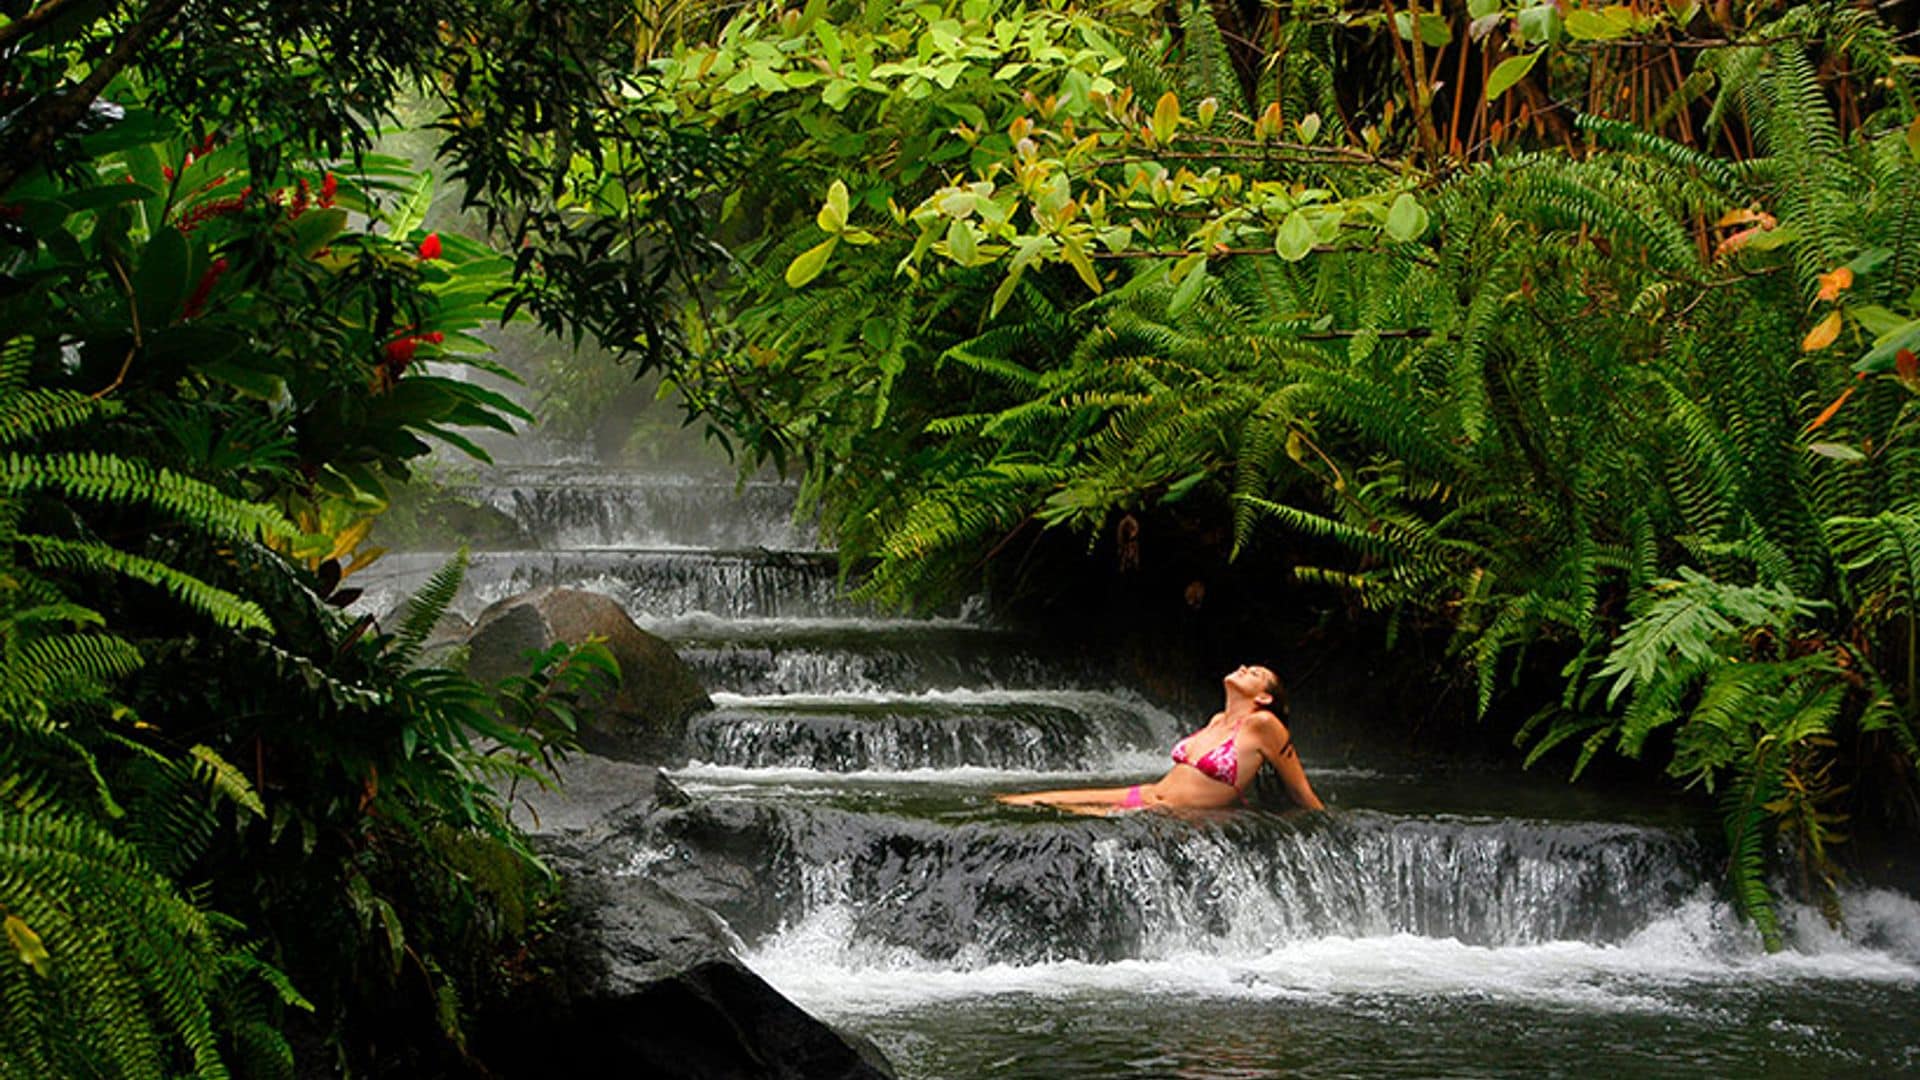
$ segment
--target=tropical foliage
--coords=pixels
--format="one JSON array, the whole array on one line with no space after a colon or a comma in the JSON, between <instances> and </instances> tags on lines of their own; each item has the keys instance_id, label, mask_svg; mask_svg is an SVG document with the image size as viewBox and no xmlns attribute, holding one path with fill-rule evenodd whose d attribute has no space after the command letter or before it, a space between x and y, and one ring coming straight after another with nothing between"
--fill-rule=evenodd
<instances>
[{"instance_id":1,"label":"tropical foliage","mask_svg":"<svg viewBox=\"0 0 1920 1080\"><path fill-rule=\"evenodd\" d=\"M619 22L622 14L515 4L337 5L52 4L9 7L0 35L9 63L0 133L0 832L0 910L10 962L0 969L0 1075L291 1075L295 1045L346 1070L457 1070L470 1006L503 984L552 883L509 820L501 792L541 778L571 743L572 703L615 673L606 651L591 642L530 658L530 674L483 688L427 647L464 568L458 561L390 618L348 615L350 575L379 555L365 540L387 490L436 441L483 457L472 429L511 430L527 413L469 376L499 370L473 332L521 306L552 325L626 326L620 345L642 347L657 306L624 310L672 262L653 251L621 253L660 219L612 208L581 229L570 201L609 182L568 180L598 125L633 126L565 56ZM449 163L481 210L512 214L513 254L421 227L435 184L400 161L372 153L375 123L403 89L433 96L448 118L531 109L511 146L448 126ZM575 111L534 104L548 91L582 105Z\"/></svg>"},{"instance_id":2,"label":"tropical foliage","mask_svg":"<svg viewBox=\"0 0 1920 1080\"><path fill-rule=\"evenodd\" d=\"M679 384L763 460L797 458L865 596L921 604L976 585L984 562L1047 526L1099 537L1158 513L1218 518L1234 551L1283 548L1300 582L1335 588L1404 627L1444 629L1486 712L1509 682L1545 664L1565 690L1517 733L1534 759L1571 745L1576 775L1599 753L1660 754L1670 775L1723 800L1735 894L1770 944L1778 943L1766 875L1782 837L1809 893L1831 898L1842 823L1851 812L1914 827L1917 696L1908 537L1916 525L1913 458L1920 134L1900 29L1851 4L1750 5L1741 17L1695 5L1293 5L1252 18L1219 5L1131 11L973 2L937 8L747 8L660 66L682 116L703 116L766 153L733 213L746 265L719 293L734 318Z\"/></svg>"}]
</instances>

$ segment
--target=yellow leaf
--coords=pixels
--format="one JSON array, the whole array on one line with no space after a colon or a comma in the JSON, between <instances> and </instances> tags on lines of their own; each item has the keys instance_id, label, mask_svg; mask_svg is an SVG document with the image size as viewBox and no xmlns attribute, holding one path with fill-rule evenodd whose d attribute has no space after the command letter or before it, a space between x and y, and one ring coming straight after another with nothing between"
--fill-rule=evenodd
<instances>
[{"instance_id":1,"label":"yellow leaf","mask_svg":"<svg viewBox=\"0 0 1920 1080\"><path fill-rule=\"evenodd\" d=\"M1836 341L1842 327L1842 316L1840 310L1834 310L1808 333L1802 344L1802 352L1813 352L1827 348Z\"/></svg>"},{"instance_id":2,"label":"yellow leaf","mask_svg":"<svg viewBox=\"0 0 1920 1080\"><path fill-rule=\"evenodd\" d=\"M1151 130L1156 140L1162 144L1169 142L1175 135L1180 117L1180 105L1176 94L1169 90L1161 96L1156 104L1151 121Z\"/></svg>"},{"instance_id":3,"label":"yellow leaf","mask_svg":"<svg viewBox=\"0 0 1920 1080\"><path fill-rule=\"evenodd\" d=\"M40 936L17 915L9 915L3 920L6 936L22 961L43 977L50 977L50 956Z\"/></svg>"},{"instance_id":4,"label":"yellow leaf","mask_svg":"<svg viewBox=\"0 0 1920 1080\"><path fill-rule=\"evenodd\" d=\"M339 559L352 552L368 535L374 524L374 518L364 518L342 530L335 536L327 559Z\"/></svg>"},{"instance_id":5,"label":"yellow leaf","mask_svg":"<svg viewBox=\"0 0 1920 1080\"><path fill-rule=\"evenodd\" d=\"M791 262L785 273L785 279L789 286L797 289L803 287L822 272L839 240L839 236L829 236L826 240L802 253Z\"/></svg>"}]
</instances>

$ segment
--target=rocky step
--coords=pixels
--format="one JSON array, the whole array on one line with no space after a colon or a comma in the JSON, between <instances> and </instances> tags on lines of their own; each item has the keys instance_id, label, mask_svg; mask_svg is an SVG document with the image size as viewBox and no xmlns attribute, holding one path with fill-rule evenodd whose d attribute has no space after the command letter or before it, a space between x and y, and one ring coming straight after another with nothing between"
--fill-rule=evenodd
<instances>
[{"instance_id":1,"label":"rocky step","mask_svg":"<svg viewBox=\"0 0 1920 1080\"><path fill-rule=\"evenodd\" d=\"M795 520L795 487L777 482L734 483L730 480L659 474L589 470L528 468L502 471L478 482L450 486L451 493L491 509L515 524L543 550L608 548L663 548L738 549L756 547L817 550L821 547L812 524Z\"/></svg>"},{"instance_id":2,"label":"rocky step","mask_svg":"<svg viewBox=\"0 0 1920 1080\"><path fill-rule=\"evenodd\" d=\"M751 695L927 691L938 689L1073 689L1111 685L1111 676L1083 658L1061 655L1037 640L958 623L893 621L864 623L774 622L665 626L659 629L708 686Z\"/></svg>"},{"instance_id":3,"label":"rocky step","mask_svg":"<svg viewBox=\"0 0 1920 1080\"><path fill-rule=\"evenodd\" d=\"M578 551L494 551L474 553L453 610L470 620L489 604L542 585L577 588L610 596L642 624L702 613L718 619L850 616L861 610L840 597L833 557L817 552L765 550L701 551L650 549ZM387 555L350 582L364 591L357 606L377 614L393 611L454 556L449 552L414 552Z\"/></svg>"},{"instance_id":4,"label":"rocky step","mask_svg":"<svg viewBox=\"0 0 1920 1080\"><path fill-rule=\"evenodd\" d=\"M1140 699L1092 691L954 691L909 695L712 695L716 708L692 719L687 728L687 753L693 759L712 764L759 768L780 767L842 772L967 767L1073 770L1107 759L1117 750L1148 748L1170 740L1173 718Z\"/></svg>"},{"instance_id":5,"label":"rocky step","mask_svg":"<svg viewBox=\"0 0 1920 1080\"><path fill-rule=\"evenodd\" d=\"M874 963L966 965L1074 960L1105 963L1175 952L1267 950L1287 941L1408 934L1481 946L1513 946L1572 940L1603 944L1624 941L1710 886L1702 876L1713 864L1692 832L1629 824L1420 817L1357 811L1276 814L1257 810L1181 817L1147 812L1091 819L1032 809L961 821L795 800L759 801L696 796L690 805L654 814L630 839L632 869L716 910L749 945L808 924L828 936L821 962L853 967Z\"/></svg>"}]
</instances>

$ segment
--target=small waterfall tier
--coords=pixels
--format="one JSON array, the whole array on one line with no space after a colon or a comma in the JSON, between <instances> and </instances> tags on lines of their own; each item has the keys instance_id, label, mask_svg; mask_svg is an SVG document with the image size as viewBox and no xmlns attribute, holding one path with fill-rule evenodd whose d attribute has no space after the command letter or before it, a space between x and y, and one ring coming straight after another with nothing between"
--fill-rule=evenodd
<instances>
[{"instance_id":1,"label":"small waterfall tier","mask_svg":"<svg viewBox=\"0 0 1920 1080\"><path fill-rule=\"evenodd\" d=\"M693 721L689 731L690 755L711 764L759 768L807 768L827 772L874 770L950 769L968 766L1053 772L1078 768L1088 762L1107 759L1116 749L1143 749L1167 739L1172 725L1169 717L1140 700L1091 691L954 691L904 695L871 694L742 696L723 693L715 697L716 710Z\"/></svg>"},{"instance_id":2,"label":"small waterfall tier","mask_svg":"<svg viewBox=\"0 0 1920 1080\"><path fill-rule=\"evenodd\" d=\"M1100 964L1189 953L1242 954L1320 938L1411 935L1493 947L1568 941L1615 944L1648 927L1702 889L1707 862L1695 838L1663 829L1605 823L1414 819L1365 812L1284 816L1248 811L1196 822L1154 815L1080 822L974 820L964 824L809 805L761 803L690 807L659 822L635 857L648 873L676 882L753 880L752 890L731 896L696 884L751 942L767 942L827 919L848 927L838 963L851 968L881 962L936 967L1076 961Z\"/></svg>"},{"instance_id":3,"label":"small waterfall tier","mask_svg":"<svg viewBox=\"0 0 1920 1080\"><path fill-rule=\"evenodd\" d=\"M813 618L854 615L859 610L840 598L833 558L820 553L787 551L693 551L681 549L637 549L633 550L493 551L473 553L455 610L470 618L493 602L540 586L562 586L602 593L619 602L644 626L663 615L684 618L700 612L721 619ZM367 589L367 607L385 611L413 592L453 556L447 552L388 555L354 581Z\"/></svg>"},{"instance_id":4,"label":"small waterfall tier","mask_svg":"<svg viewBox=\"0 0 1920 1080\"><path fill-rule=\"evenodd\" d=\"M485 481L454 486L453 493L499 512L548 551L610 548L767 549L792 550L818 548L811 530L794 521L794 490L791 485L764 481L738 483L730 479L651 473L625 473L573 467L500 469Z\"/></svg>"}]
</instances>

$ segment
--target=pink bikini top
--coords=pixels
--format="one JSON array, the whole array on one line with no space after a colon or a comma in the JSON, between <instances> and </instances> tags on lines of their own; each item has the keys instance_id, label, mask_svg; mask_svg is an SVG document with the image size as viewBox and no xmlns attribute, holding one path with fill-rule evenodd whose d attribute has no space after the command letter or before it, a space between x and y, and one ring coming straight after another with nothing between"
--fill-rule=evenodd
<instances>
[{"instance_id":1,"label":"pink bikini top","mask_svg":"<svg viewBox=\"0 0 1920 1080\"><path fill-rule=\"evenodd\" d=\"M1237 788L1238 762L1235 744L1239 730L1245 719L1244 715L1228 739L1196 760L1191 760L1187 751L1187 744L1193 736L1181 740L1172 748L1171 757L1176 764L1188 764L1210 778Z\"/></svg>"}]
</instances>

